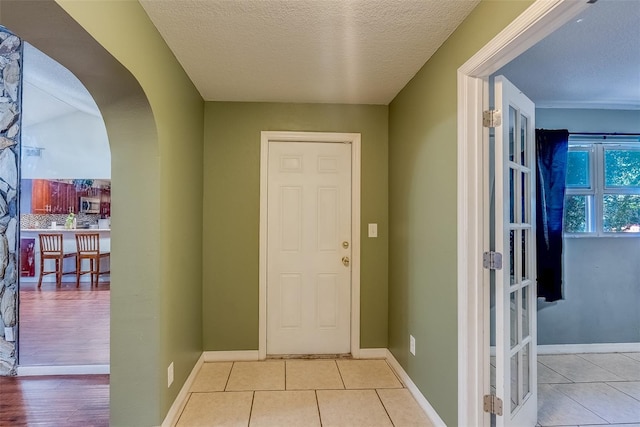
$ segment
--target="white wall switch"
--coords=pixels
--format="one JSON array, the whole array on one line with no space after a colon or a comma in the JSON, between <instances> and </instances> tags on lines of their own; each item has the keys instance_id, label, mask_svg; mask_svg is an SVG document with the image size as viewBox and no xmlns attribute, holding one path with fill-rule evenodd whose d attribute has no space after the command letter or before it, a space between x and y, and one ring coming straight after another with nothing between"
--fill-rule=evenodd
<instances>
[{"instance_id":1,"label":"white wall switch","mask_svg":"<svg viewBox=\"0 0 640 427\"><path fill-rule=\"evenodd\" d=\"M170 387L172 384L174 380L174 364L172 361L170 365L169 365L167 373L168 373L168 383L167 387Z\"/></svg>"},{"instance_id":2,"label":"white wall switch","mask_svg":"<svg viewBox=\"0 0 640 427\"><path fill-rule=\"evenodd\" d=\"M415 356L416 352L415 345L416 347L415 339L411 334L410 336L410 353Z\"/></svg>"},{"instance_id":3,"label":"white wall switch","mask_svg":"<svg viewBox=\"0 0 640 427\"><path fill-rule=\"evenodd\" d=\"M377 224L378 223L372 223L368 224L368 237L374 237L372 238L378 237Z\"/></svg>"}]
</instances>

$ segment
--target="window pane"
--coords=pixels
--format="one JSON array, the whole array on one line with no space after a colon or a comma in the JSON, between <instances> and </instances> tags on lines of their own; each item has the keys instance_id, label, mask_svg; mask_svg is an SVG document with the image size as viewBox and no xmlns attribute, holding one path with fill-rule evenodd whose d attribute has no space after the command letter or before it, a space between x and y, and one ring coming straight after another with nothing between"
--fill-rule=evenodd
<instances>
[{"instance_id":1,"label":"window pane","mask_svg":"<svg viewBox=\"0 0 640 427\"><path fill-rule=\"evenodd\" d=\"M603 200L603 232L640 232L640 195L604 195Z\"/></svg>"},{"instance_id":2,"label":"window pane","mask_svg":"<svg viewBox=\"0 0 640 427\"><path fill-rule=\"evenodd\" d=\"M521 115L521 158L520 160L522 165L528 166L527 151L527 133L528 121L527 116Z\"/></svg>"},{"instance_id":3,"label":"window pane","mask_svg":"<svg viewBox=\"0 0 640 427\"><path fill-rule=\"evenodd\" d=\"M588 198L592 196L576 195L568 195L565 200L564 223L564 232L569 233L584 233L589 231L588 222Z\"/></svg>"},{"instance_id":4,"label":"window pane","mask_svg":"<svg viewBox=\"0 0 640 427\"><path fill-rule=\"evenodd\" d=\"M570 151L568 152L566 185L570 188L591 188L590 169L590 151Z\"/></svg>"},{"instance_id":5,"label":"window pane","mask_svg":"<svg viewBox=\"0 0 640 427\"><path fill-rule=\"evenodd\" d=\"M516 149L515 146L516 142L515 139L516 137L515 132L516 114L516 110L510 106L509 109L509 161L515 161L515 157L514 154Z\"/></svg>"},{"instance_id":6,"label":"window pane","mask_svg":"<svg viewBox=\"0 0 640 427\"><path fill-rule=\"evenodd\" d=\"M633 187L640 188L640 151L627 149L605 149L605 187Z\"/></svg>"}]
</instances>

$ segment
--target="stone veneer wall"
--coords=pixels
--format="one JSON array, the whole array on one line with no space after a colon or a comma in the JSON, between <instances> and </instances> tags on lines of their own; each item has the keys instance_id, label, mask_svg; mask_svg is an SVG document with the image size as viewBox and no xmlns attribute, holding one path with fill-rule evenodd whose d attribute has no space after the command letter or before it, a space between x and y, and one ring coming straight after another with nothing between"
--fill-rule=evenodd
<instances>
[{"instance_id":1,"label":"stone veneer wall","mask_svg":"<svg viewBox=\"0 0 640 427\"><path fill-rule=\"evenodd\" d=\"M21 39L0 25L0 375L16 375L17 356L15 340L7 341L6 331L12 328L14 340L16 333L17 314L18 260L17 255L18 241L19 189L20 127L22 92L22 56L23 48Z\"/></svg>"}]
</instances>

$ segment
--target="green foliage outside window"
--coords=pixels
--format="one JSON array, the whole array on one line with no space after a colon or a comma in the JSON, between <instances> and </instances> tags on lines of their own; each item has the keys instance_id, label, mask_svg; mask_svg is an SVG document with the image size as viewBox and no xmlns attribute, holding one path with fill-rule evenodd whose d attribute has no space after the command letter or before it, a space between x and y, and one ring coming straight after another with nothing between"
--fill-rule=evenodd
<instances>
[{"instance_id":1,"label":"green foliage outside window","mask_svg":"<svg viewBox=\"0 0 640 427\"><path fill-rule=\"evenodd\" d=\"M583 233L596 231L605 233L640 232L640 150L630 146L610 146L594 144L592 149L585 149L584 145L569 152L567 167L567 193L565 200L564 228L566 233ZM602 159L599 175L591 177L590 162L598 158ZM594 223L596 212L602 212L601 230L597 231Z\"/></svg>"}]
</instances>

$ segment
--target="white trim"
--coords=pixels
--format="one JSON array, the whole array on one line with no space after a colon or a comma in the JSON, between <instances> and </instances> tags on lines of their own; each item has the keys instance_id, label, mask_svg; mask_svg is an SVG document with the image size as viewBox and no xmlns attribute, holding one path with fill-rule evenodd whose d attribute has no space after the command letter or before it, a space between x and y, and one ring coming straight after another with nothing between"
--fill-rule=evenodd
<instances>
[{"instance_id":1,"label":"white trim","mask_svg":"<svg viewBox=\"0 0 640 427\"><path fill-rule=\"evenodd\" d=\"M180 391L176 397L165 418L160 427L169 427L175 425L177 422L179 417L187 403L189 392L204 362L204 353L202 353L182 387Z\"/></svg>"},{"instance_id":2,"label":"white trim","mask_svg":"<svg viewBox=\"0 0 640 427\"><path fill-rule=\"evenodd\" d=\"M640 342L634 343L607 343L585 344L568 344L546 345L537 345L538 355L563 354L592 353L623 353L640 352Z\"/></svg>"},{"instance_id":3,"label":"white trim","mask_svg":"<svg viewBox=\"0 0 640 427\"><path fill-rule=\"evenodd\" d=\"M434 426L439 427L446 427L445 423L421 392L393 355L387 348L386 351L386 359L388 363L412 395L418 404L427 415ZM464 425L459 423L458 425Z\"/></svg>"},{"instance_id":4,"label":"white trim","mask_svg":"<svg viewBox=\"0 0 640 427\"><path fill-rule=\"evenodd\" d=\"M258 351L254 350L246 350L242 351L205 351L203 354L204 362L238 361L254 361L261 360L260 356Z\"/></svg>"},{"instance_id":5,"label":"white trim","mask_svg":"<svg viewBox=\"0 0 640 427\"><path fill-rule=\"evenodd\" d=\"M17 376L25 377L28 376L39 376L62 375L97 375L110 374L110 365L75 365L53 366L17 366Z\"/></svg>"},{"instance_id":6,"label":"white trim","mask_svg":"<svg viewBox=\"0 0 640 427\"><path fill-rule=\"evenodd\" d=\"M360 350L360 233L361 211L360 205L361 181L361 135L357 133L303 132L273 131L261 131L260 189L260 213L259 288L259 335L258 356L260 360L266 359L267 339L267 304L266 300L267 264L267 211L268 145L269 141L314 142L347 142L352 144L352 174L351 179L352 207L351 211L352 215L351 231L352 235L351 270L351 353L354 358L358 358Z\"/></svg>"},{"instance_id":7,"label":"white trim","mask_svg":"<svg viewBox=\"0 0 640 427\"><path fill-rule=\"evenodd\" d=\"M533 4L458 69L458 166L457 174L458 180L457 201L458 269L458 424L482 426L485 421L481 403L484 385L483 370L488 352L485 348L484 335L485 315L483 309L483 271L480 261L484 240L484 214L485 210L482 185L485 168L482 154L483 134L480 122L483 100L484 79L559 27L588 6L587 1L561 0L538 0Z\"/></svg>"},{"instance_id":8,"label":"white trim","mask_svg":"<svg viewBox=\"0 0 640 427\"><path fill-rule=\"evenodd\" d=\"M385 348L361 348L359 353L359 357L353 356L354 358L365 359L388 359L390 352Z\"/></svg>"}]
</instances>

